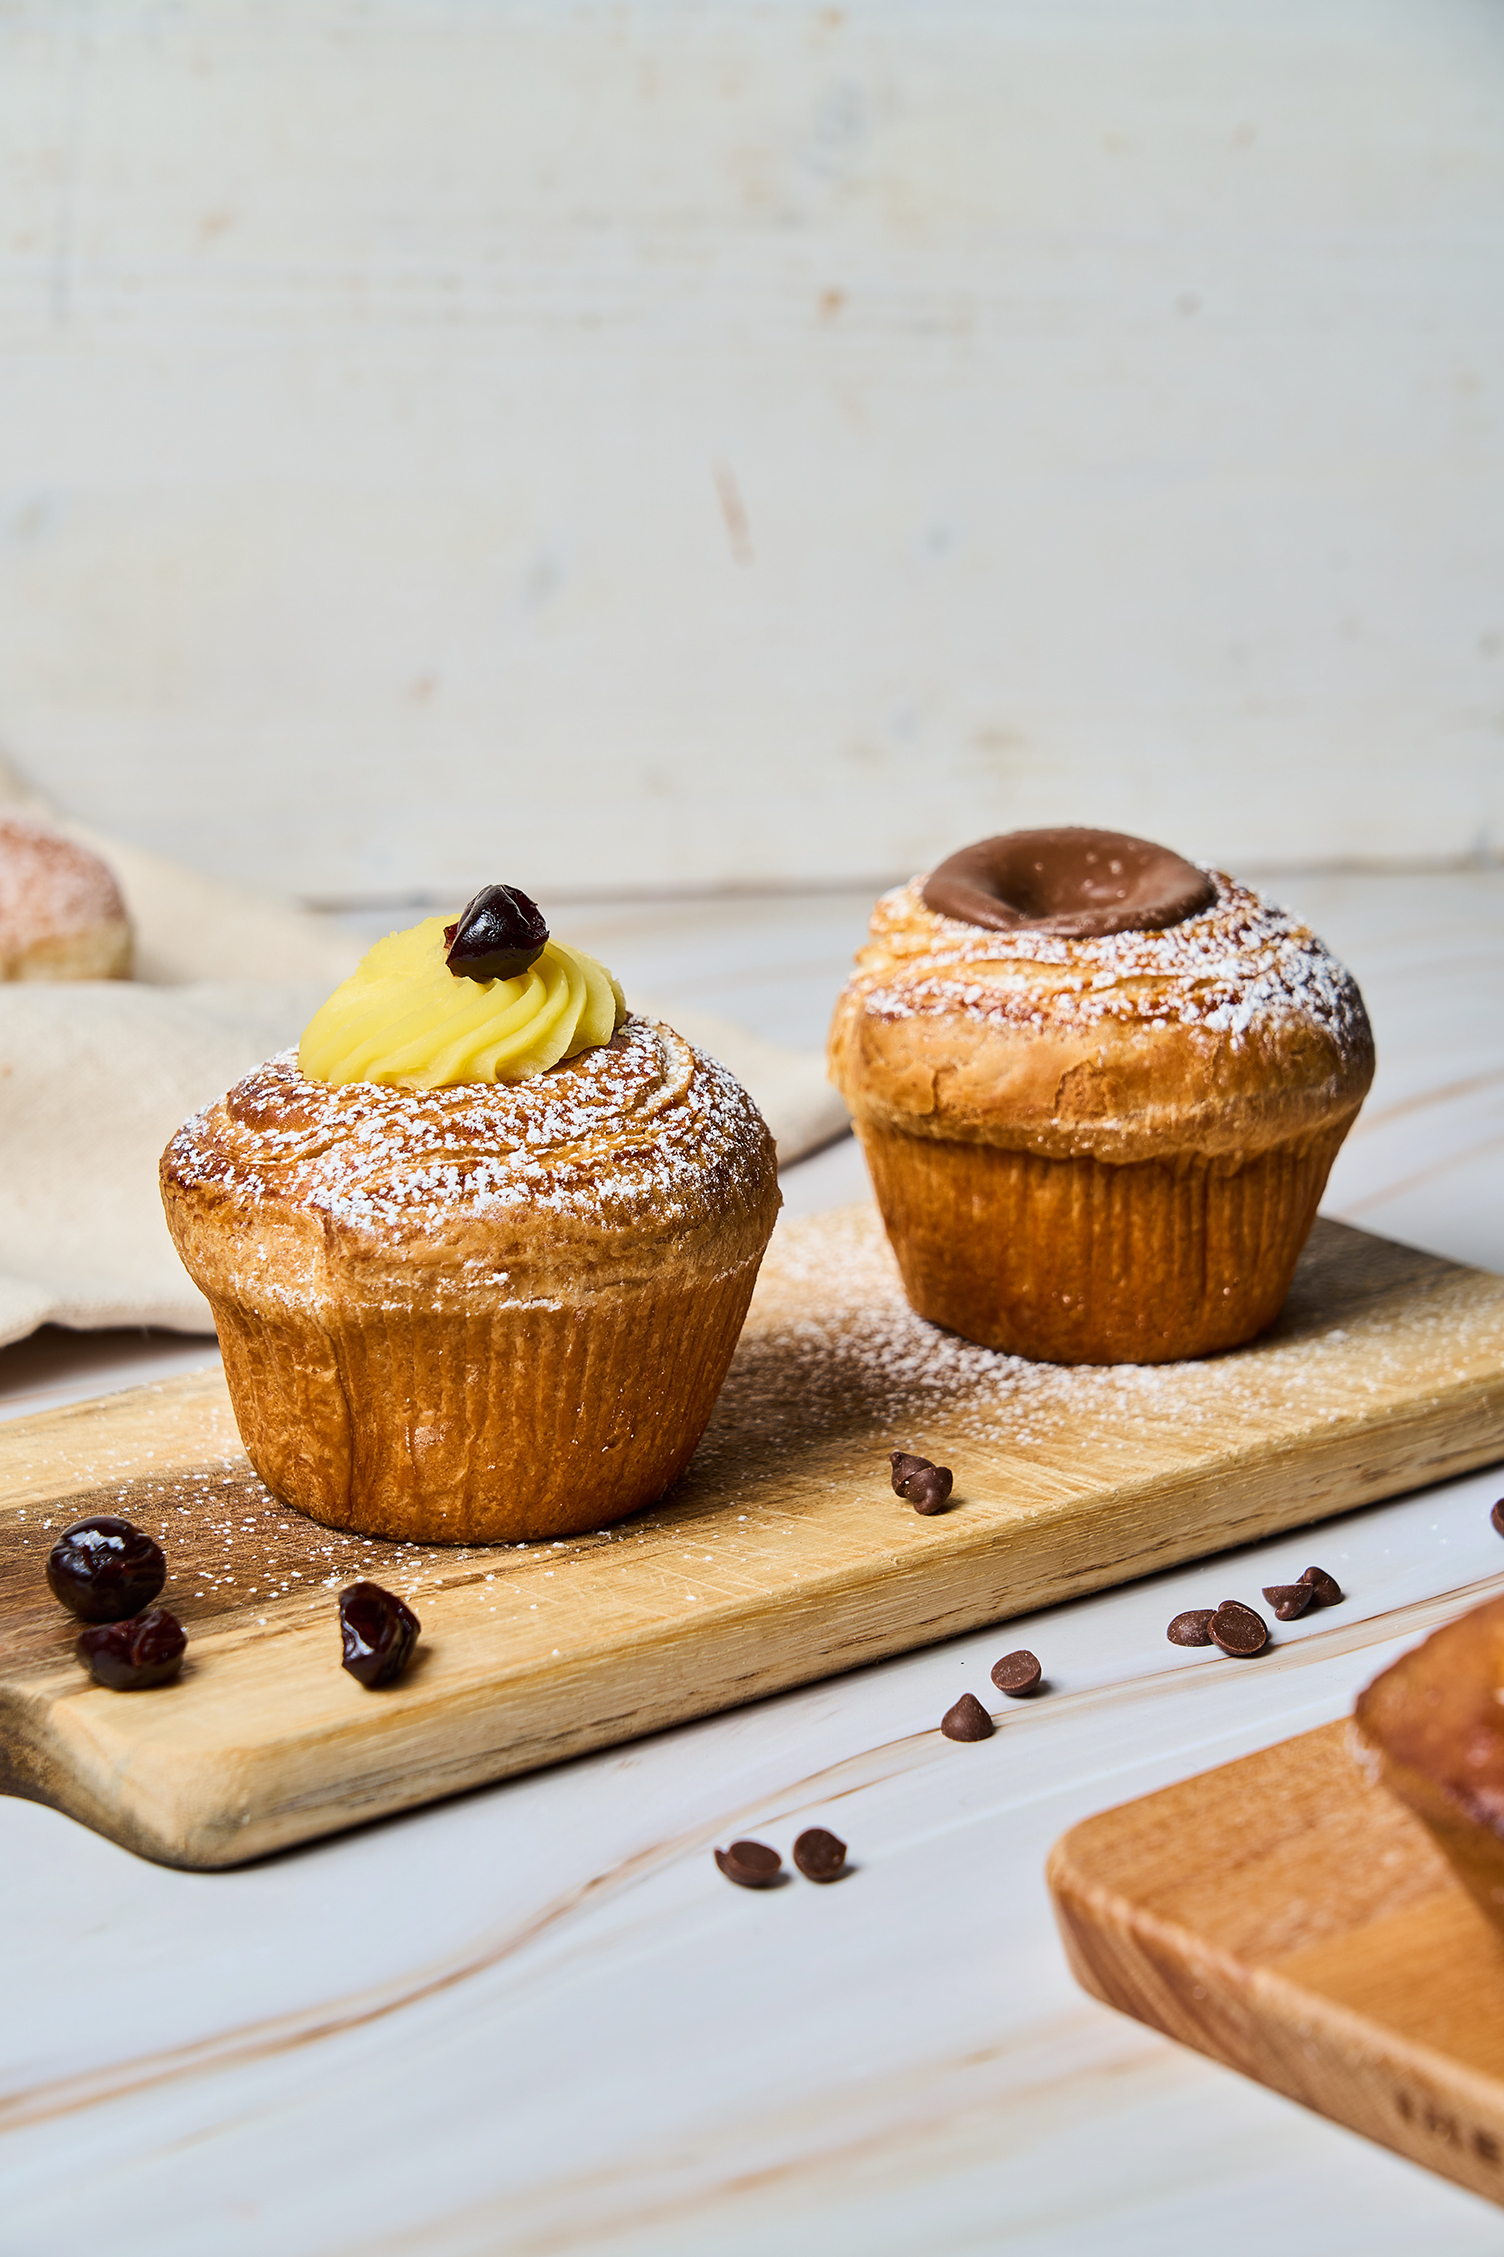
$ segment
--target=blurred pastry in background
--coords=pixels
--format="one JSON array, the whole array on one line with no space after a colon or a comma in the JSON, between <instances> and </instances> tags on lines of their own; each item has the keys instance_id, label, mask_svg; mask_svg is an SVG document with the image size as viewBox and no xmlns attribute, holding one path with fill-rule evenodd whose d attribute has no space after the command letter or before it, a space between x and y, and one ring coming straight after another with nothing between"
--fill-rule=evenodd
<instances>
[{"instance_id":1,"label":"blurred pastry in background","mask_svg":"<svg viewBox=\"0 0 1504 2257\"><path fill-rule=\"evenodd\" d=\"M1355 1713L1359 1754L1379 1780L1420 1818L1456 1873L1494 1925L1504 1929L1504 1647L1504 1597L1496 1597L1437 1630L1383 1671L1359 1696Z\"/></svg>"},{"instance_id":2,"label":"blurred pastry in background","mask_svg":"<svg viewBox=\"0 0 1504 2257\"><path fill-rule=\"evenodd\" d=\"M0 978L9 981L67 981L130 978L132 970L132 933L118 884L104 861L33 816L8 809L0 812Z\"/></svg>"}]
</instances>

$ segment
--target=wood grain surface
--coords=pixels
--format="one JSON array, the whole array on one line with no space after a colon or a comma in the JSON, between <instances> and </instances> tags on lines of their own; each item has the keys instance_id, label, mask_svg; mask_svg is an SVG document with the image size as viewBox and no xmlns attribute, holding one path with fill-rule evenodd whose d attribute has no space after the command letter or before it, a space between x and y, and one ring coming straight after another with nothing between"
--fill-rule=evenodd
<instances>
[{"instance_id":1,"label":"wood grain surface","mask_svg":"<svg viewBox=\"0 0 1504 2257\"><path fill-rule=\"evenodd\" d=\"M185 1867L219 1867L845 1669L1414 1487L1504 1454L1504 1281L1329 1223L1317 1223L1281 1320L1252 1347L1193 1365L1069 1371L993 1356L924 1324L907 1309L874 1212L862 1207L781 1225L713 1423L688 1473L662 1504L609 1531L554 1545L443 1550L365 1540L315 1526L269 1496L243 1457L220 1374L195 1374L10 1425L0 1436L0 1752L7 1788L57 1805L142 1854ZM63 1525L101 1509L124 1513L164 1541L170 1570L164 1597L191 1635L184 1675L172 1688L126 1696L91 1686L72 1657L75 1628L45 1588L44 1554ZM424 1623L417 1661L396 1689L367 1694L338 1666L337 1589L365 1574L408 1596ZM956 1469L952 1509L924 1519L891 1494L887 1452L918 1450Z\"/></svg>"},{"instance_id":2,"label":"wood grain surface","mask_svg":"<svg viewBox=\"0 0 1504 2257\"><path fill-rule=\"evenodd\" d=\"M1048 1867L1055 1908L1074 1972L1086 1989L1113 2006L1478 2193L1504 2205L1504 1943L1456 1879L1418 1821L1359 1768L1349 1724L1342 1720L1077 1825L1056 1844Z\"/></svg>"}]
</instances>

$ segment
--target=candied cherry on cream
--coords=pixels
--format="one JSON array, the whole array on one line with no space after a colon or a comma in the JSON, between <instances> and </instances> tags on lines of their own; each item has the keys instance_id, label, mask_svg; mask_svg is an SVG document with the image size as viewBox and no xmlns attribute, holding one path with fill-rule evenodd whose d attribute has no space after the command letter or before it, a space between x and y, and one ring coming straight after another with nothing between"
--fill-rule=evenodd
<instances>
[{"instance_id":1,"label":"candied cherry on cream","mask_svg":"<svg viewBox=\"0 0 1504 2257\"><path fill-rule=\"evenodd\" d=\"M485 887L474 895L454 924L445 927L446 959L452 975L482 982L518 976L534 963L549 939L549 929L536 903L518 888L498 884Z\"/></svg>"},{"instance_id":2,"label":"candied cherry on cream","mask_svg":"<svg viewBox=\"0 0 1504 2257\"><path fill-rule=\"evenodd\" d=\"M177 1619L166 1609L154 1608L133 1618L99 1625L81 1632L76 1645L77 1657L89 1667L97 1683L114 1690L129 1691L163 1685L179 1675L187 1642L186 1634Z\"/></svg>"},{"instance_id":3,"label":"candied cherry on cream","mask_svg":"<svg viewBox=\"0 0 1504 2257\"><path fill-rule=\"evenodd\" d=\"M91 1623L113 1623L141 1613L159 1593L166 1579L166 1559L157 1542L122 1518L101 1514L73 1524L54 1542L46 1566L47 1581L55 1597L81 1619Z\"/></svg>"},{"instance_id":4,"label":"candied cherry on cream","mask_svg":"<svg viewBox=\"0 0 1504 2257\"><path fill-rule=\"evenodd\" d=\"M372 1581L360 1581L340 1592L339 1611L343 1645L342 1666L369 1690L395 1683L407 1667L422 1626L413 1611L400 1599Z\"/></svg>"}]
</instances>

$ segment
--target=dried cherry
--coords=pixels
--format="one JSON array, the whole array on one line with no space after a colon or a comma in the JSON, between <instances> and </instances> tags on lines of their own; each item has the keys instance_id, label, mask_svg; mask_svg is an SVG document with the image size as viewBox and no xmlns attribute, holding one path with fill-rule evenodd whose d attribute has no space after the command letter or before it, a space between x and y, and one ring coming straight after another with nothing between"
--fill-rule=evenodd
<instances>
[{"instance_id":1,"label":"dried cherry","mask_svg":"<svg viewBox=\"0 0 1504 2257\"><path fill-rule=\"evenodd\" d=\"M133 1618L100 1625L80 1633L76 1646L77 1657L89 1666L97 1683L115 1690L139 1690L164 1684L178 1676L188 1640L178 1620L166 1609L152 1609Z\"/></svg>"},{"instance_id":2,"label":"dried cherry","mask_svg":"<svg viewBox=\"0 0 1504 2257\"><path fill-rule=\"evenodd\" d=\"M518 976L534 963L549 939L549 928L535 902L518 888L493 884L478 891L452 926L445 927L446 959L452 975L482 982Z\"/></svg>"},{"instance_id":3,"label":"dried cherry","mask_svg":"<svg viewBox=\"0 0 1504 2257\"><path fill-rule=\"evenodd\" d=\"M54 1596L82 1620L92 1623L113 1623L140 1614L160 1592L166 1579L166 1559L157 1542L122 1518L104 1514L82 1520L68 1528L52 1546L45 1573Z\"/></svg>"},{"instance_id":4,"label":"dried cherry","mask_svg":"<svg viewBox=\"0 0 1504 2257\"><path fill-rule=\"evenodd\" d=\"M343 1645L342 1666L369 1690L393 1684L406 1669L420 1633L420 1621L406 1603L372 1581L360 1581L340 1593L339 1610Z\"/></svg>"}]
</instances>

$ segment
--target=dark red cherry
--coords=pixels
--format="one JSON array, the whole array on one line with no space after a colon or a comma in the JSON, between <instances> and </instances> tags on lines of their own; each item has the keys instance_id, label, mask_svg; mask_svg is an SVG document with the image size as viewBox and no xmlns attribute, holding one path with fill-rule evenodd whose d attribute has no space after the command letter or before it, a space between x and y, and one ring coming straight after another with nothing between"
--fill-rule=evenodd
<instances>
[{"instance_id":1,"label":"dark red cherry","mask_svg":"<svg viewBox=\"0 0 1504 2257\"><path fill-rule=\"evenodd\" d=\"M480 982L516 977L529 968L541 953L549 938L549 929L535 902L518 888L492 884L479 890L454 924L444 928L449 970L457 977L464 976Z\"/></svg>"},{"instance_id":2,"label":"dark red cherry","mask_svg":"<svg viewBox=\"0 0 1504 2257\"><path fill-rule=\"evenodd\" d=\"M107 1623L80 1633L75 1650L99 1684L115 1690L137 1690L165 1684L179 1674L188 1638L177 1619L166 1609L152 1609L129 1620Z\"/></svg>"},{"instance_id":3,"label":"dark red cherry","mask_svg":"<svg viewBox=\"0 0 1504 2257\"><path fill-rule=\"evenodd\" d=\"M339 1608L343 1645L342 1666L369 1690L394 1683L407 1668L422 1625L411 1609L401 1600L372 1581L362 1581L346 1588L340 1595Z\"/></svg>"},{"instance_id":4,"label":"dark red cherry","mask_svg":"<svg viewBox=\"0 0 1504 2257\"><path fill-rule=\"evenodd\" d=\"M51 1549L45 1571L54 1596L85 1622L112 1623L139 1614L161 1590L166 1578L166 1558L156 1542L122 1518L104 1515L85 1519L67 1529Z\"/></svg>"}]
</instances>

